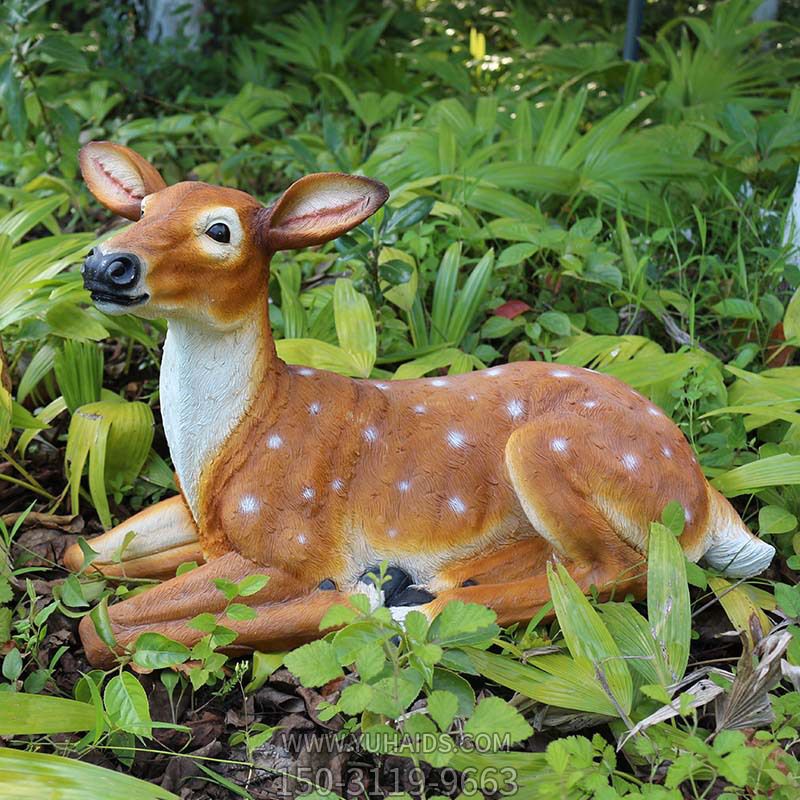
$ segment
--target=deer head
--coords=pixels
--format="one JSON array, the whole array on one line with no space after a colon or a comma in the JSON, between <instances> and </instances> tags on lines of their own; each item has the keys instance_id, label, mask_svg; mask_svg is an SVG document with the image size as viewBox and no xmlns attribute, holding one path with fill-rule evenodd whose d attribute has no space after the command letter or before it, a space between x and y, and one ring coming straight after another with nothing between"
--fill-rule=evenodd
<instances>
[{"instance_id":1,"label":"deer head","mask_svg":"<svg viewBox=\"0 0 800 800\"><path fill-rule=\"evenodd\" d=\"M269 262L274 251L324 244L356 226L380 208L389 196L384 184L364 177L322 172L299 179L268 208L246 192L197 182L181 182L168 187L156 169L132 149L108 142L90 142L80 152L81 171L90 190L104 206L135 223L92 250L82 268L85 285L98 307L106 313L131 313L147 318L188 319L226 330L247 317L255 305L266 302Z\"/></svg>"}]
</instances>

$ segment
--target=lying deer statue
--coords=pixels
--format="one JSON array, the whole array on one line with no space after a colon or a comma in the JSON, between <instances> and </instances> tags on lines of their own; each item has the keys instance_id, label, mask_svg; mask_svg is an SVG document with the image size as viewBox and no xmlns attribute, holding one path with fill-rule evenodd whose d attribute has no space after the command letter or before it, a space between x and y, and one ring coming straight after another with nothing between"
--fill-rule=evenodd
<instances>
[{"instance_id":1,"label":"lying deer statue","mask_svg":"<svg viewBox=\"0 0 800 800\"><path fill-rule=\"evenodd\" d=\"M330 605L345 602L366 570L385 561L416 586L394 593L396 615L415 607L431 618L451 599L481 603L494 609L502 625L530 618L549 600L546 562L558 558L581 587L644 594L642 570L649 525L671 500L682 503L687 524L680 541L686 553L734 576L751 576L769 565L774 549L751 534L728 502L707 483L683 434L658 408L620 381L590 370L545 363L516 363L463 375L383 383L285 364L276 356L268 315L269 263L275 251L324 244L360 224L388 200L385 185L363 177L323 173L301 178L268 208L241 191L188 181L167 187L157 170L130 148L95 141L81 150L81 171L92 193L110 210L136 222L91 251L83 268L84 282L100 310L169 320L159 386L163 423L182 493L138 514L90 543L100 555L93 565L107 574L171 578L108 609L119 646L130 646L141 632L156 631L190 645L203 635L185 624L199 612L221 612L226 601L212 579L239 581L253 572L271 576L265 589L246 599L258 613L253 621L223 623L238 630L237 648L279 650L319 637L319 623ZM89 662L102 667L115 660L85 617L80 629ZM205 565L173 578L180 563L194 559ZM75 570L83 561L79 548L71 548L65 562ZM136 534L117 564L114 559L130 530Z\"/></svg>"}]
</instances>

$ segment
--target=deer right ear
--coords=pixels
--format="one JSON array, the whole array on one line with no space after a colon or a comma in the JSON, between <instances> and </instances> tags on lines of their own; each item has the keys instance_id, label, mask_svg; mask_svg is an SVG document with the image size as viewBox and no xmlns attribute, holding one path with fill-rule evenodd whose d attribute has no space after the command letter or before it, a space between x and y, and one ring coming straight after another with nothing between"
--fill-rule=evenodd
<instances>
[{"instance_id":1,"label":"deer right ear","mask_svg":"<svg viewBox=\"0 0 800 800\"><path fill-rule=\"evenodd\" d=\"M372 179L339 173L319 173L303 177L290 186L267 211L263 234L264 243L270 251L294 249L322 244L336 238L364 221L379 209L388 200L389 192L384 184Z\"/></svg>"},{"instance_id":2,"label":"deer right ear","mask_svg":"<svg viewBox=\"0 0 800 800\"><path fill-rule=\"evenodd\" d=\"M131 149L121 145L104 142L91 142L82 147L79 154L80 167L84 179L90 191L107 208L117 214L131 220L139 220L141 212L141 202L144 197L166 187L166 183L158 172L147 160Z\"/></svg>"}]
</instances>

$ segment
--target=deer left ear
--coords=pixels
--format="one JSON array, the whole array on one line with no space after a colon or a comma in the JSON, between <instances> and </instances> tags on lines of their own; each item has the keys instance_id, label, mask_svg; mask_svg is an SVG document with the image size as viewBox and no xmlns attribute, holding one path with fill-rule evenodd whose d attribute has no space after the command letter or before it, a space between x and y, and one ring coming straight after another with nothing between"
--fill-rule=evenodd
<instances>
[{"instance_id":1,"label":"deer left ear","mask_svg":"<svg viewBox=\"0 0 800 800\"><path fill-rule=\"evenodd\" d=\"M321 244L336 238L359 224L376 212L388 200L389 192L384 184L368 178L338 173L321 173L305 176L297 181L268 209L262 234L265 245L271 251L294 249Z\"/></svg>"},{"instance_id":2,"label":"deer left ear","mask_svg":"<svg viewBox=\"0 0 800 800\"><path fill-rule=\"evenodd\" d=\"M79 159L82 175L89 189L96 198L110 210L128 219L136 220L140 218L141 201L146 196L166 187L166 183L156 169L143 157L129 148L114 143L102 141L93 141L82 147L79 154Z\"/></svg>"}]
</instances>

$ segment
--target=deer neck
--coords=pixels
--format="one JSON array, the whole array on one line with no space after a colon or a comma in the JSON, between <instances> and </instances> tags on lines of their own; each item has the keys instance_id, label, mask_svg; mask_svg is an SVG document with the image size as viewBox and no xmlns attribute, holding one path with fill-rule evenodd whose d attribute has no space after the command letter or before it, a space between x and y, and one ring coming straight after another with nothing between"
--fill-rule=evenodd
<instances>
[{"instance_id":1,"label":"deer neck","mask_svg":"<svg viewBox=\"0 0 800 800\"><path fill-rule=\"evenodd\" d=\"M164 347L160 377L160 399L164 428L170 452L182 491L196 522L200 525L199 502L201 479L250 407L257 389L280 371L281 362L277 359L269 325L267 300L257 303L258 310L237 326L221 331L188 319L170 319Z\"/></svg>"}]
</instances>

